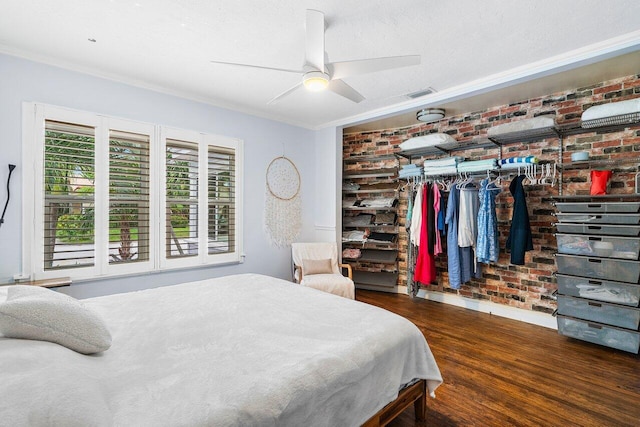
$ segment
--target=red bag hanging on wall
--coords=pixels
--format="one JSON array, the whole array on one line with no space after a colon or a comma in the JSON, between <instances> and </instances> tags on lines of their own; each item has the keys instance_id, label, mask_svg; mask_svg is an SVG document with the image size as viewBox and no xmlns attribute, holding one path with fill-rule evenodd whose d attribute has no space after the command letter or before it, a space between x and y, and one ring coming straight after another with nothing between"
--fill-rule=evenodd
<instances>
[{"instance_id":1,"label":"red bag hanging on wall","mask_svg":"<svg viewBox=\"0 0 640 427\"><path fill-rule=\"evenodd\" d=\"M593 195L602 195L607 194L607 186L608 182L612 175L612 171L606 170L602 170L598 171L594 170L590 174L591 179L590 194Z\"/></svg>"}]
</instances>

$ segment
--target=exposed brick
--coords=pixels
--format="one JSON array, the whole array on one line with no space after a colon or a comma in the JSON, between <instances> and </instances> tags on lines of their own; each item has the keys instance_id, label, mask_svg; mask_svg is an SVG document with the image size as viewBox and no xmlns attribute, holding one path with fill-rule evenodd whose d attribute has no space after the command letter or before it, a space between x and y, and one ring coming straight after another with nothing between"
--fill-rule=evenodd
<instances>
[{"instance_id":1,"label":"exposed brick","mask_svg":"<svg viewBox=\"0 0 640 427\"><path fill-rule=\"evenodd\" d=\"M506 240L509 235L513 204L513 200L507 188L510 177L503 184L504 191L496 198L500 251L498 264L481 265L482 279L474 279L457 290L450 287L448 280L446 256L437 257L438 280L436 284L421 286L426 289L545 313L552 313L556 306L556 300L552 293L557 287L555 276L555 258L551 255L557 251L555 232L552 201L557 194L557 187L526 185L527 202L534 239L534 250L526 253L524 266L510 265L510 254L505 251ZM404 128L361 133L344 134L343 153L344 158L354 155L397 152L399 144L410 137L430 134L436 132L445 132L455 136L459 142L486 134L487 129L498 124L543 115L554 115L558 123L578 122L583 111L593 106L640 95L640 74L559 93L458 115L436 123L412 125ZM624 131L617 130L591 132L568 136L563 141L563 162L570 163L570 154L577 151L589 151L592 159L614 160L637 156L640 151L640 129L635 128ZM499 153L506 157L522 154L533 154L546 161L557 162L559 149L559 138L550 138L544 141L511 144L500 148L463 150L455 153L470 160L497 157ZM615 172L610 184L610 191L616 194L630 194L635 192L635 175L640 168L637 164L610 164L605 167ZM589 177L590 167L563 170L563 194L577 194L588 195L591 182ZM398 257L399 283L405 284L407 276L406 233L403 229L407 210L407 202L403 192L399 212L401 230L399 234L400 249ZM366 164L349 165L349 169L366 168ZM390 268L377 264L367 264L367 268ZM370 168L377 168L380 162L374 162ZM424 159L413 159L413 163L418 164Z\"/></svg>"}]
</instances>

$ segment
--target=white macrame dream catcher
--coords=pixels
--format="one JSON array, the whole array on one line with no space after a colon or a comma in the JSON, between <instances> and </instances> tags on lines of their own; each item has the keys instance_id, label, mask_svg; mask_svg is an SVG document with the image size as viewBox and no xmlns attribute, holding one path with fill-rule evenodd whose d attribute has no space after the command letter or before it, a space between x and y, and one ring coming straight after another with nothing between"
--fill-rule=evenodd
<instances>
[{"instance_id":1,"label":"white macrame dream catcher","mask_svg":"<svg viewBox=\"0 0 640 427\"><path fill-rule=\"evenodd\" d=\"M293 162L287 158L283 156L273 159L267 168L266 177L265 212L265 229L271 241L275 246L282 247L290 245L300 232L301 224L300 174Z\"/></svg>"}]
</instances>

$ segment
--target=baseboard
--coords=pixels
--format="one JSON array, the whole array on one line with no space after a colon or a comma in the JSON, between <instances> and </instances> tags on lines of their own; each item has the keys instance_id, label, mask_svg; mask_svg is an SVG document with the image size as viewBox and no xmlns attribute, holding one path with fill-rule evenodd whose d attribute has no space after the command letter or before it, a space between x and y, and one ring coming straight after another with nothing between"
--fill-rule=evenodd
<instances>
[{"instance_id":1,"label":"baseboard","mask_svg":"<svg viewBox=\"0 0 640 427\"><path fill-rule=\"evenodd\" d=\"M429 291L422 289L418 292L418 297L433 301L439 302L468 309L524 322L552 329L557 330L557 323L555 318L550 314L527 310L517 308L482 300L477 300L464 297L457 295ZM398 293L406 293L406 286L398 286Z\"/></svg>"}]
</instances>

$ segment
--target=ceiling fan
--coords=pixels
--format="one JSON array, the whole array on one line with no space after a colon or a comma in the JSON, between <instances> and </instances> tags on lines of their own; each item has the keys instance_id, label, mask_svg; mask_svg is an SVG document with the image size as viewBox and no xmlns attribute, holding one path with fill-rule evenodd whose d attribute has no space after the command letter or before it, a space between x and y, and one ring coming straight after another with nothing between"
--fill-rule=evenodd
<instances>
[{"instance_id":1,"label":"ceiling fan","mask_svg":"<svg viewBox=\"0 0 640 427\"><path fill-rule=\"evenodd\" d=\"M301 70L295 70L219 61L210 61L214 63L301 74L302 81L274 98L268 102L270 104L283 98L302 87L312 91L319 91L327 89L354 102L358 103L364 100L364 96L342 80L345 77L420 64L420 55L385 57L339 62L325 63L325 22L323 13L316 10L306 10L306 33L305 62Z\"/></svg>"}]
</instances>

